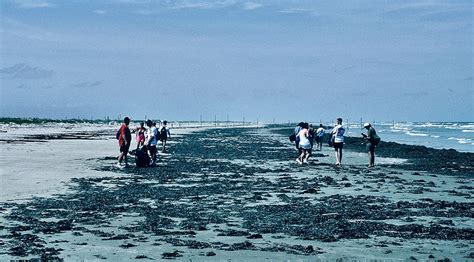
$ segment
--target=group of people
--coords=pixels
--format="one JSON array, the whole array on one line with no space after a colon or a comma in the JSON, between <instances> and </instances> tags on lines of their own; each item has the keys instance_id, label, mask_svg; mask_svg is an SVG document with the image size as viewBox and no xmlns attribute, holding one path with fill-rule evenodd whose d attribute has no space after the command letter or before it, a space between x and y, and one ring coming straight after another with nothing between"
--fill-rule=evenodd
<instances>
[{"instance_id":1,"label":"group of people","mask_svg":"<svg viewBox=\"0 0 474 262\"><path fill-rule=\"evenodd\" d=\"M322 150L322 143L325 132L325 130L322 124L320 124L320 127L315 131L312 125L305 122L301 122L294 128L294 135L290 136L290 140L295 142L296 147L299 151L299 155L296 161L301 164L306 163L311 155L314 144L316 141L316 150Z\"/></svg>"},{"instance_id":2,"label":"group of people","mask_svg":"<svg viewBox=\"0 0 474 262\"><path fill-rule=\"evenodd\" d=\"M135 128L131 131L129 127L130 121L130 117L125 117L121 126L117 132L116 137L118 141L120 149L120 153L118 160L117 167L121 168L128 167L127 155L132 152L135 156L136 164L138 167L155 166L157 159L157 151L158 141L161 141L162 145L162 152L166 152L166 144L171 135L170 130L167 125L167 121L163 121L158 129L157 127L157 123L150 120L145 122L141 122L139 127ZM136 150L130 152L131 138L132 133L136 133L136 139L137 145Z\"/></svg>"},{"instance_id":3,"label":"group of people","mask_svg":"<svg viewBox=\"0 0 474 262\"><path fill-rule=\"evenodd\" d=\"M293 133L290 137L290 141L294 141L298 152L298 158L295 160L300 164L306 163L311 155L314 141L317 141L317 151L322 149L323 138L326 131L322 123L315 133L312 125L301 121L295 128ZM342 118L337 118L334 128L331 130L328 144L334 148L336 160L336 166L340 166L342 162L342 151L344 144L344 138L345 130ZM366 142L366 145L369 156L369 163L368 167L375 167L375 148L380 141L380 137L377 135L375 130L370 123L366 123L362 126L367 130L367 134L361 133Z\"/></svg>"}]
</instances>

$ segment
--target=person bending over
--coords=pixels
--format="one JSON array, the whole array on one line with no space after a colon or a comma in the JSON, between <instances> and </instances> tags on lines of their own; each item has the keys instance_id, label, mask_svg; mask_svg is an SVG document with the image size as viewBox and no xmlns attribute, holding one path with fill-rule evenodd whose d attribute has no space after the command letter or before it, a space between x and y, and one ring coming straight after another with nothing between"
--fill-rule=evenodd
<instances>
[{"instance_id":1,"label":"person bending over","mask_svg":"<svg viewBox=\"0 0 474 262\"><path fill-rule=\"evenodd\" d=\"M368 167L374 167L375 165L375 149L376 147L379 143L381 139L380 138L376 133L375 129L372 127L370 123L365 123L363 127L367 130L367 134L362 133L362 135L367 142L366 146L367 148L369 159L369 163Z\"/></svg>"}]
</instances>

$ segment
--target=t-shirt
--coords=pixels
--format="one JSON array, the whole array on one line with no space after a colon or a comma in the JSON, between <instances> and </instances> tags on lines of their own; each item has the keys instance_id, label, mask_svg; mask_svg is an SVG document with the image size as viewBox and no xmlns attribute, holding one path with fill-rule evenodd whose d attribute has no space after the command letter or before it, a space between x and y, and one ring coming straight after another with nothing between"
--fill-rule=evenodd
<instances>
[{"instance_id":1,"label":"t-shirt","mask_svg":"<svg viewBox=\"0 0 474 262\"><path fill-rule=\"evenodd\" d=\"M337 143L343 143L344 141L344 136L345 130L343 126L341 125L336 125L333 130L332 133L335 137L334 142Z\"/></svg>"},{"instance_id":2,"label":"t-shirt","mask_svg":"<svg viewBox=\"0 0 474 262\"><path fill-rule=\"evenodd\" d=\"M376 133L375 129L372 127L371 127L368 129L367 136L370 137L370 142L374 143L372 142L378 143L380 140L380 138Z\"/></svg>"},{"instance_id":3,"label":"t-shirt","mask_svg":"<svg viewBox=\"0 0 474 262\"><path fill-rule=\"evenodd\" d=\"M325 132L324 128L320 127L321 128L318 128L316 132L318 137L320 137L324 136Z\"/></svg>"},{"instance_id":4,"label":"t-shirt","mask_svg":"<svg viewBox=\"0 0 474 262\"><path fill-rule=\"evenodd\" d=\"M120 134L119 139L119 144L120 146L124 145L124 142L127 141L128 143L128 145L130 145L131 139L131 133L129 128L124 124L123 123L119 130Z\"/></svg>"},{"instance_id":5,"label":"t-shirt","mask_svg":"<svg viewBox=\"0 0 474 262\"><path fill-rule=\"evenodd\" d=\"M158 131L156 127L154 126L153 126L147 130L147 141L150 146L155 146L157 145L157 141Z\"/></svg>"},{"instance_id":6,"label":"t-shirt","mask_svg":"<svg viewBox=\"0 0 474 262\"><path fill-rule=\"evenodd\" d=\"M168 129L166 126L161 126L159 130L160 134L160 140L166 140L170 135L169 127Z\"/></svg>"}]
</instances>

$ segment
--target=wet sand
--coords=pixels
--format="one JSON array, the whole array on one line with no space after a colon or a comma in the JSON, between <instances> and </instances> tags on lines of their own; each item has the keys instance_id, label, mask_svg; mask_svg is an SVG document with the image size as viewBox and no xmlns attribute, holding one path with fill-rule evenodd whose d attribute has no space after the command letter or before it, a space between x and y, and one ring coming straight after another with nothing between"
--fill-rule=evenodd
<instances>
[{"instance_id":1,"label":"wet sand","mask_svg":"<svg viewBox=\"0 0 474 262\"><path fill-rule=\"evenodd\" d=\"M58 188L65 189L63 193L35 197L27 201L1 201L0 209L0 260L19 259L109 260L120 261L135 259L155 260L168 259L200 261L252 261L273 260L282 261L353 260L468 261L474 258L473 154L431 149L388 143L381 144L376 168L366 169L367 159L360 141L348 139L342 167L334 167L334 152L326 146L306 165L299 166L295 161L297 152L287 140L288 130L279 128L231 128L202 130L176 137L167 154L160 154L159 167L118 169L114 167L115 161L114 151L102 155L98 153L82 161L83 168L93 176L76 176ZM116 141L98 140L113 144L114 150ZM41 138L47 144L55 141ZM424 150L420 157L416 150ZM78 138L77 143L86 141ZM61 169L61 172L75 172Z\"/></svg>"}]
</instances>

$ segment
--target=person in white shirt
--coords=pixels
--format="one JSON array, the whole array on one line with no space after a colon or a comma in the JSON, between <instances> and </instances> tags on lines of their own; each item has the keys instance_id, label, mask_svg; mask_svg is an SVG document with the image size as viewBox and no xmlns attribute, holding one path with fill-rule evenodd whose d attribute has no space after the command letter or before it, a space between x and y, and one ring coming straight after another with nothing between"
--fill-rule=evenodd
<instances>
[{"instance_id":1,"label":"person in white shirt","mask_svg":"<svg viewBox=\"0 0 474 262\"><path fill-rule=\"evenodd\" d=\"M152 120L147 120L146 123L149 128L147 130L147 139L145 144L146 144L151 156L151 161L150 165L156 165L157 148L156 148L158 140L157 138L158 136L158 131L156 127L156 124L151 121Z\"/></svg>"},{"instance_id":2,"label":"person in white shirt","mask_svg":"<svg viewBox=\"0 0 474 262\"><path fill-rule=\"evenodd\" d=\"M316 150L317 150L321 151L322 149L323 138L325 133L325 130L322 124L319 125L321 126L317 129L316 133L316 137L317 145Z\"/></svg>"},{"instance_id":3,"label":"person in white shirt","mask_svg":"<svg viewBox=\"0 0 474 262\"><path fill-rule=\"evenodd\" d=\"M345 129L342 124L342 118L337 118L337 123L333 130L332 130L331 134L334 138L333 146L335 150L336 160L336 165L341 165L342 161L342 150L344 142L344 137Z\"/></svg>"},{"instance_id":4,"label":"person in white shirt","mask_svg":"<svg viewBox=\"0 0 474 262\"><path fill-rule=\"evenodd\" d=\"M307 163L309 158L311 154L311 150L312 146L309 137L309 124L307 123L303 123L302 127L298 133L297 135L299 138L299 149L301 150L301 154L300 155L296 160L299 164Z\"/></svg>"}]
</instances>

